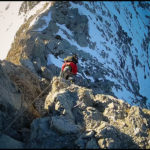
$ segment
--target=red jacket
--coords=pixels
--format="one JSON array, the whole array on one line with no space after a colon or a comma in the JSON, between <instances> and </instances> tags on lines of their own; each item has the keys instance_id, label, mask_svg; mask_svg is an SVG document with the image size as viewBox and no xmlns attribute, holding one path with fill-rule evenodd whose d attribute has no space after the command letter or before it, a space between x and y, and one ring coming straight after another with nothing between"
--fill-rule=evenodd
<instances>
[{"instance_id":1,"label":"red jacket","mask_svg":"<svg viewBox=\"0 0 150 150\"><path fill-rule=\"evenodd\" d=\"M67 64L68 65L71 66L72 70L72 72L75 76L77 73L77 65L75 63L71 62L65 62L62 66L62 72Z\"/></svg>"}]
</instances>

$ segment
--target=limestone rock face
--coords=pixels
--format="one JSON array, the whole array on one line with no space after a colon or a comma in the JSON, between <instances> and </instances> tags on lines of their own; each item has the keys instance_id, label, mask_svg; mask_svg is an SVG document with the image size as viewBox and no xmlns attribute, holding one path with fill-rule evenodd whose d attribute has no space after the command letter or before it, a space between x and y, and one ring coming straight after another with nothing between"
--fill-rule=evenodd
<instances>
[{"instance_id":1,"label":"limestone rock face","mask_svg":"<svg viewBox=\"0 0 150 150\"><path fill-rule=\"evenodd\" d=\"M127 103L122 100L117 99L112 96L100 94L94 95L91 89L79 86L75 84L70 84L69 82L62 79L58 77L54 77L51 83L52 88L50 92L47 96L45 100L45 107L44 109L48 111L47 124L47 131L51 133L52 129L54 133L65 137L70 134L73 137L72 142L75 148L86 149L84 148L100 149L98 148L113 149L123 148L130 149L149 148L149 131L150 123L149 119L150 115L150 111L146 109L142 109L136 106L131 106ZM32 124L33 128L30 135L36 134L38 125ZM31 141L37 142L38 138L42 141L44 140L42 136L39 137L31 137ZM42 119L38 119L40 123L44 118L40 118ZM30 142L29 147L34 147ZM39 147L44 147L45 145L43 144ZM42 129L38 130L42 133ZM63 148L64 145L59 147Z\"/></svg>"},{"instance_id":2,"label":"limestone rock face","mask_svg":"<svg viewBox=\"0 0 150 150\"><path fill-rule=\"evenodd\" d=\"M24 101L23 105L33 117L30 118L28 114L24 113L21 118L14 123L5 134L2 134L0 140L4 141L4 143L0 145L2 147L6 147L6 141L10 141L6 148L12 147L12 143L16 145L16 147L23 148L72 148L87 149L85 148L97 149L101 148L108 149L117 149L121 148L132 149L149 149L149 140L150 134L149 130L150 126L150 111L136 106L132 106L122 100L121 100L109 95L99 94L94 95L92 90L69 82L59 77L54 77L50 84L51 88L37 100L35 107L29 107ZM3 85L3 90L11 93L13 91L19 95L23 94L27 94L28 102L30 103L29 99L35 97L39 91L34 89L39 89L40 93L40 82L38 82L31 80L29 87L26 87L24 81L32 79L36 79L36 76L30 75L30 71L25 70L18 66L15 71L14 65L10 66L11 63L1 62L1 73L3 73L0 80ZM15 104L7 99L4 102L1 98L0 113L0 128L1 133L15 117L17 108ZM15 74L19 68L20 74ZM29 75L23 76L26 72L27 71ZM22 79L22 82L15 82L20 80L18 79ZM6 134L10 138L3 137ZM21 88L24 84L24 93L22 88ZM7 86L3 83L7 81ZM15 80L15 75L18 80ZM20 92L16 91L20 89ZM36 105L42 105L39 107Z\"/></svg>"}]
</instances>

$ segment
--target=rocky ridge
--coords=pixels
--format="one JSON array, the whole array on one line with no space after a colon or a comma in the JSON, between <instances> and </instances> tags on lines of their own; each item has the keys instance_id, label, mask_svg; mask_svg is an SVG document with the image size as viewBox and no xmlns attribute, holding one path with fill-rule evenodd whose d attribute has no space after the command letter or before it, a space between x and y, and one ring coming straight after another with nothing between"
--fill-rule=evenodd
<instances>
[{"instance_id":1,"label":"rocky ridge","mask_svg":"<svg viewBox=\"0 0 150 150\"><path fill-rule=\"evenodd\" d=\"M150 149L150 110L144 108L146 99L139 94L139 86L132 80L126 81L131 77L128 68L124 74L125 63L125 59L119 55L121 68L118 68L122 74L114 73L112 69L104 67L104 64L99 62L89 54L79 49L89 46L94 51L96 44L90 38L87 24L90 18L79 13L79 9L75 8L70 9L71 4L68 2L54 2L51 8L42 14L38 22L30 28L30 24L38 15L32 16L21 26L17 33L13 44L9 52L6 60L0 62L0 148L76 148L83 149L87 148L96 149L102 148L107 149L127 148L130 149ZM53 64L48 65L47 62L49 54L62 59L73 52L78 52L79 57L79 73L83 76L78 78L76 83L72 84L59 78L60 68ZM143 64L136 58L136 64L134 64L134 56L131 55L130 46L132 45L130 37L125 33L119 24L117 19L114 15L115 24L118 28L117 34L117 38L111 35L110 24L102 17L98 16L97 20L104 24L108 32L104 32L103 28L96 26L109 43L109 36L112 42L115 42L123 51L125 56L130 55L133 69L134 70L135 65ZM141 107L129 104L123 100L117 98L112 91L112 87L121 88L120 86L104 77L111 74L123 81L130 91L132 89L134 94L142 98ZM51 20L46 28L41 31L37 31L45 23L41 17L48 16L51 11ZM66 35L68 39L75 40L81 47L79 48L69 43L68 40L59 34L60 29ZM108 59L108 52L112 51L107 47L107 43L103 43L106 47L107 51L102 50L100 52L102 57ZM91 12L95 13L93 9L87 4L83 2L73 2L78 5L84 6ZM103 3L100 3L102 14L112 19L111 15L108 11L104 11ZM8 130L4 131L17 115L24 112ZM34 102L35 98L49 85L51 86ZM64 29L60 27L64 24L73 34L72 36ZM94 83L86 77L91 75L94 77ZM143 45L147 51L147 45L143 42ZM146 7L141 2L139 7ZM27 11L26 5L24 3L25 11ZM117 11L120 11L116 4ZM91 68L94 64L95 69ZM85 65L89 67L86 70ZM137 99L134 99L136 105ZM130 82L133 87L130 87Z\"/></svg>"},{"instance_id":2,"label":"rocky ridge","mask_svg":"<svg viewBox=\"0 0 150 150\"><path fill-rule=\"evenodd\" d=\"M44 108L50 112L48 116L41 119L34 120L31 126L32 130L31 137L33 137L31 146L32 148L35 146L43 148L48 148L48 144L52 148L78 148L82 149L89 148L95 149L100 148L106 148L110 149L119 148L130 148L128 149L136 148L134 149L143 148L149 148L149 126L150 128L149 120L150 110L142 109L136 106L131 106L127 103L122 100L117 99L112 96L101 94L93 95L92 90L87 88L65 82L61 79L55 76L52 81L52 87L51 91L47 96L45 102ZM44 142L45 138L41 139L41 143L44 145L38 144L37 137L41 137L44 131L44 136L49 135L48 137L51 137L51 132L55 132L61 136L56 141L64 143L59 145L52 147L48 141ZM40 126L40 133L37 133L37 127L38 123ZM65 141L62 141L61 137L63 134L65 138ZM44 129L45 124L49 130Z\"/></svg>"},{"instance_id":3,"label":"rocky ridge","mask_svg":"<svg viewBox=\"0 0 150 150\"><path fill-rule=\"evenodd\" d=\"M80 57L78 66L80 74L84 80L84 86L93 89L94 94L99 93L108 94L117 97L116 91L123 92L130 92L130 102L144 108L149 108L148 98L141 94L140 90L141 90L140 83L137 70L142 69L144 73L144 78L143 80L149 77L149 72L146 71L150 68L148 60L149 56L148 49L149 26L145 24L145 27L148 31L141 43L142 54L142 58L145 54L145 59L140 59L138 50L134 44L134 36L132 37L126 33L121 25L121 23L116 15L111 15L111 11L106 8L106 4L103 3L69 2L62 1L64 2L53 2L50 8L41 14L36 14L30 17L20 28L17 33L11 48L6 59L16 64L20 64L29 69L40 77L51 80L53 76L59 76L60 68L54 64L48 64L49 55L53 55L57 59L63 60L66 56L76 52ZM137 4L133 2L131 5L136 13L138 15L138 9L143 8L141 9L149 10L149 4L145 4L141 3ZM99 36L98 41L101 36L102 41L94 42L95 39L90 31L89 22L93 23L93 25ZM132 16L133 14L128 10L124 8L125 14L124 18L129 20L126 26L131 26ZM113 4L118 14L122 11L120 10L121 4L117 3ZM35 24L31 26L32 20L39 18ZM88 15L78 8L81 7L87 11L89 15ZM47 17L51 21L47 24L47 20L43 19ZM86 51L97 55L97 58ZM116 60L110 55L112 54L116 56ZM95 15L95 21L90 17ZM131 27L130 29L131 34L133 35ZM44 7L48 7L48 3L44 6ZM45 24L46 28L42 28ZM127 64L128 60L131 64ZM33 4L32 8L37 3ZM144 25L144 20L141 21ZM97 60L99 56L100 61ZM136 20L138 17L136 14ZM144 62L148 62L145 65Z\"/></svg>"},{"instance_id":4,"label":"rocky ridge","mask_svg":"<svg viewBox=\"0 0 150 150\"><path fill-rule=\"evenodd\" d=\"M148 149L150 144L150 134L149 130L150 126L150 111L136 106L132 106L125 102L112 96L103 94L93 94L92 90L85 87L73 84L58 77L54 77L50 83L51 87L36 101L32 105L32 113L30 106L26 104L27 100L21 99L21 95L25 94L21 88L23 87L15 83L15 76L19 75L11 73L17 71L18 67L25 75L25 70L28 72L28 76L23 78L22 79L22 85L28 79L32 77L37 78L29 71L18 66L5 61L6 62L1 62L1 68L4 72L3 77L0 81L8 81L6 88L4 85L5 92L1 93L2 96L0 102L1 122L0 147L3 148L71 148L77 148L81 149L88 148L95 149L104 148L108 149L121 148L138 149L142 148ZM33 96L36 87L39 90L37 85L44 88L49 84L37 82L32 85L33 79L29 87L24 88L28 91L29 105L37 95ZM20 105L16 111L15 105L18 104L19 100L23 100L23 107L26 107L26 111L22 115L8 130L3 133L4 130L19 113ZM20 96L18 100L15 102L8 97L6 97L6 89L8 94L17 94L13 96L17 99L16 95ZM13 88L14 90L9 90L9 88ZM37 86L32 89L33 85ZM24 74L20 74L20 76ZM42 91L38 91L38 93Z\"/></svg>"}]
</instances>

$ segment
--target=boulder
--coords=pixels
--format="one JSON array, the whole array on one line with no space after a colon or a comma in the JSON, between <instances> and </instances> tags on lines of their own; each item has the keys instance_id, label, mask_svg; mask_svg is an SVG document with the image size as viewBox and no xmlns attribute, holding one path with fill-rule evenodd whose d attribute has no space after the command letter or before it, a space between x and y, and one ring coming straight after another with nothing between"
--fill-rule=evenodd
<instances>
[{"instance_id":1,"label":"boulder","mask_svg":"<svg viewBox=\"0 0 150 150\"><path fill-rule=\"evenodd\" d=\"M71 148L69 149L75 148L75 145L73 143L75 136L74 136L71 134L67 134L63 135L57 132L52 128L51 127L51 118L49 117L45 117L37 119L36 119L32 122L31 127L31 134L30 139L27 145L26 144L26 148L43 148L54 149Z\"/></svg>"},{"instance_id":2,"label":"boulder","mask_svg":"<svg viewBox=\"0 0 150 150\"><path fill-rule=\"evenodd\" d=\"M80 132L82 128L78 125L75 124L75 123L68 119L68 121L65 117L61 116L63 117L59 116L61 117L57 116L53 116L51 122L51 127L55 129L56 131L62 134L76 134Z\"/></svg>"}]
</instances>

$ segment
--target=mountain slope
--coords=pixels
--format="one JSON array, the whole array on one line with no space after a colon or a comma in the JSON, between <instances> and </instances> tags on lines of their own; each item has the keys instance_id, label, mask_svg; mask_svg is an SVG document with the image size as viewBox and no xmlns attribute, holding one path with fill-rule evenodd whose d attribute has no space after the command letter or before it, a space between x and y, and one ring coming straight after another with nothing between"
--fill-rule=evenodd
<instances>
[{"instance_id":1,"label":"mountain slope","mask_svg":"<svg viewBox=\"0 0 150 150\"><path fill-rule=\"evenodd\" d=\"M149 79L150 64L149 66L150 39L149 25L150 19L149 13L150 7L150 2L116 2L68 1L55 2L43 1L32 1L30 2L16 2L16 10L12 12L15 2L9 2L5 5L0 5L0 14L7 20L5 14L10 14L12 18L18 18L18 24L13 23L9 26L7 34L13 29L14 39L6 59L0 62L0 148L49 148L53 149L57 148L98 149L116 149L120 148L131 149L150 149L150 109L149 94L148 90L150 85ZM58 77L65 57L74 53L79 56L78 71L75 84ZM3 11L1 11L1 6L3 6Z\"/></svg>"},{"instance_id":2,"label":"mountain slope","mask_svg":"<svg viewBox=\"0 0 150 150\"><path fill-rule=\"evenodd\" d=\"M63 62L63 58L76 52L79 56L79 75L86 81L86 86L92 88L96 93L99 92L113 95L130 103L131 104L135 104L144 107L149 107L150 70L149 53L150 49L149 38L150 31L149 24L149 2L54 2L47 10L38 16L38 14L28 20L20 29L17 33L17 36L7 57L8 60L18 64L22 61L22 64L36 72L36 71L41 72L41 66L45 66L51 71L53 67L57 67L57 72L53 74L57 76ZM38 70L35 69L35 63L38 64ZM104 82L106 86L101 86ZM20 31L26 31L23 33Z\"/></svg>"}]
</instances>

